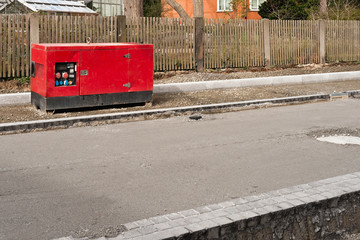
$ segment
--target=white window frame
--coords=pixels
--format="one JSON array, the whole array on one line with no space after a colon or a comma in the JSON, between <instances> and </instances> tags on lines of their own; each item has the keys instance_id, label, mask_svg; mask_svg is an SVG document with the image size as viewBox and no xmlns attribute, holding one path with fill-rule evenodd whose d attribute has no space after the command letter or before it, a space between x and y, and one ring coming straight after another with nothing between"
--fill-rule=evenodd
<instances>
[{"instance_id":1,"label":"white window frame","mask_svg":"<svg viewBox=\"0 0 360 240\"><path fill-rule=\"evenodd\" d=\"M259 8L261 4L260 5L260 0L251 0L249 2L250 11L259 11ZM252 7L252 5L253 1L256 1L257 3L257 7L255 8Z\"/></svg>"},{"instance_id":2,"label":"white window frame","mask_svg":"<svg viewBox=\"0 0 360 240\"><path fill-rule=\"evenodd\" d=\"M217 0L217 12L229 12L233 11L230 3L232 1L230 0ZM224 10L220 10L219 7L220 7L219 2L222 1L224 5L222 6L224 6ZM229 3L228 6L229 4L229 9L226 9L227 3L226 5L227 1Z\"/></svg>"}]
</instances>

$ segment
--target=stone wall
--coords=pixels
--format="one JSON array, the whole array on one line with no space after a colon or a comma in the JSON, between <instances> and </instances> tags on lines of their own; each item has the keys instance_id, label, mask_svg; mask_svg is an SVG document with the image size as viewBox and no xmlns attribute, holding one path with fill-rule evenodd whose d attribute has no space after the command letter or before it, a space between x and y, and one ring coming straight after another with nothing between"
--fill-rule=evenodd
<instances>
[{"instance_id":1,"label":"stone wall","mask_svg":"<svg viewBox=\"0 0 360 240\"><path fill-rule=\"evenodd\" d=\"M125 224L124 227L128 230L111 240L118 240L131 239L136 240L175 239L189 240L216 239L226 240L297 239L311 240L316 239L340 239L346 234L360 233L360 172L350 174L270 192L197 208L141 220ZM61 240L70 240L74 238L68 237Z\"/></svg>"},{"instance_id":2,"label":"stone wall","mask_svg":"<svg viewBox=\"0 0 360 240\"><path fill-rule=\"evenodd\" d=\"M283 189L249 197L241 198L230 201L148 219L125 224L128 230L114 239L118 240L125 239L182 239L186 240L201 239L222 239L226 240L271 239L339 239L347 233L360 233L360 172Z\"/></svg>"},{"instance_id":3,"label":"stone wall","mask_svg":"<svg viewBox=\"0 0 360 240\"><path fill-rule=\"evenodd\" d=\"M185 239L277 239L338 239L346 233L357 233L360 229L360 210L358 207L360 203L360 192L355 193L346 194L339 197L301 205L287 209L273 212L247 219L221 226L210 235L204 231L203 233L189 234Z\"/></svg>"}]
</instances>

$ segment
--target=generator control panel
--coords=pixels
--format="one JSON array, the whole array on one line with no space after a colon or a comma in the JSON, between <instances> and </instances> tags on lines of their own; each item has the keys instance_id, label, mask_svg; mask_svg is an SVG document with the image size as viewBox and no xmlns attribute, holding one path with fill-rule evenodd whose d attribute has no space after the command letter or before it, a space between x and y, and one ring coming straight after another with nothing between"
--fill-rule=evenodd
<instances>
[{"instance_id":1,"label":"generator control panel","mask_svg":"<svg viewBox=\"0 0 360 240\"><path fill-rule=\"evenodd\" d=\"M61 63L55 63L55 87L74 86L76 85L76 63L74 62L63 62Z\"/></svg>"}]
</instances>

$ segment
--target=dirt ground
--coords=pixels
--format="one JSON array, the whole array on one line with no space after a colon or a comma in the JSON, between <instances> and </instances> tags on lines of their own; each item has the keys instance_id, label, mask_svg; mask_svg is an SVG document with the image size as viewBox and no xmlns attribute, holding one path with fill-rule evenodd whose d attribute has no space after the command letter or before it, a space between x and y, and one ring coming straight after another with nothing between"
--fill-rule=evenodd
<instances>
[{"instance_id":1,"label":"dirt ground","mask_svg":"<svg viewBox=\"0 0 360 240\"><path fill-rule=\"evenodd\" d=\"M360 81L347 81L345 82L337 82L317 84L295 85L269 86L253 87L219 90L201 91L184 93L164 94L154 94L152 106L123 106L104 108L79 109L71 111L50 113L46 113L36 109L31 105L4 106L0 107L0 123L26 121L58 118L100 114L144 110L187 106L209 104L217 103L242 101L249 100L275 98L293 96L306 95L311 94L340 92L360 89Z\"/></svg>"}]
</instances>

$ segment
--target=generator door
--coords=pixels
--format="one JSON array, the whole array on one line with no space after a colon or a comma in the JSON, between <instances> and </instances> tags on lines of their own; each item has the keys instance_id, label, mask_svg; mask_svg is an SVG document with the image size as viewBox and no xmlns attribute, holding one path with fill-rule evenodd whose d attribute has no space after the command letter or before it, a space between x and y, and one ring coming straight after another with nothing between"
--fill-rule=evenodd
<instances>
[{"instance_id":1,"label":"generator door","mask_svg":"<svg viewBox=\"0 0 360 240\"><path fill-rule=\"evenodd\" d=\"M130 59L129 64L129 82L131 85L130 92L139 91L148 91L153 89L153 48L142 48L140 49L130 49L129 52Z\"/></svg>"},{"instance_id":2,"label":"generator door","mask_svg":"<svg viewBox=\"0 0 360 240\"><path fill-rule=\"evenodd\" d=\"M84 51L80 51L80 95L104 94L111 93L127 92L128 90L127 83L128 85L128 54L129 54L127 49L115 50L100 50Z\"/></svg>"}]
</instances>

